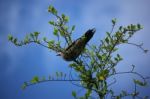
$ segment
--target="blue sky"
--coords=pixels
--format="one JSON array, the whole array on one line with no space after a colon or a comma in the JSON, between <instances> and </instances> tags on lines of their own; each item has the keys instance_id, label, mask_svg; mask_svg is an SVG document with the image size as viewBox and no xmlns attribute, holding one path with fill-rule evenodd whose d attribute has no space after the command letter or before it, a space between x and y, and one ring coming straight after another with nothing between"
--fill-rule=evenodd
<instances>
[{"instance_id":1,"label":"blue sky","mask_svg":"<svg viewBox=\"0 0 150 99\"><path fill-rule=\"evenodd\" d=\"M38 75L39 77L46 76L53 74L57 71L62 71L68 74L69 70L68 65L69 63L64 61L61 57L57 57L55 53L48 50L40 46L33 44L26 46L21 47L17 47L7 41L7 35L10 33L17 37L21 39L27 34L36 31L40 31L42 36L46 36L50 39L54 39L54 36L52 36L52 28L47 22L55 17L48 14L47 9L50 4L54 5L60 13L64 13L70 17L70 21L69 25L76 25L76 29L73 38L75 39L82 35L85 31L91 28L95 27L97 31L96 32L93 38L89 43L92 44L97 44L99 39L101 39L105 36L105 32L111 30L111 18L118 18L118 25L125 25L133 23L134 24L139 23L144 25L144 29L137 33L131 40L131 42L138 43L144 42L144 48L150 49L150 32L150 22L150 13L149 9L150 1L148 0L85 0L0 0L0 79L0 99L59 99L63 97L65 99L72 99L71 94L71 90L81 90L69 83L63 82L50 82L30 87L25 90L21 90L21 86L24 81L28 81L34 76ZM146 76L150 75L149 68L150 60L150 53L145 54L140 50L135 47L128 45L120 46L121 51L119 51L124 58L123 62L119 64L118 69L121 71L128 70L131 64L137 65L136 71L140 72ZM127 76L122 76L119 82L121 84L114 85L115 90L126 89L132 88L131 84L128 80ZM143 95L148 95L150 91L150 87L144 89L140 89Z\"/></svg>"}]
</instances>

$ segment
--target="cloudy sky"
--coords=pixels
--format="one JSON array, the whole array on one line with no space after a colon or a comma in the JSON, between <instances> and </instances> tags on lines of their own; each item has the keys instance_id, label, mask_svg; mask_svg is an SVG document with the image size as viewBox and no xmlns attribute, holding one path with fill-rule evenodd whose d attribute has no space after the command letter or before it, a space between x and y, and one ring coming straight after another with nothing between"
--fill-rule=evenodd
<instances>
[{"instance_id":1,"label":"cloudy sky","mask_svg":"<svg viewBox=\"0 0 150 99\"><path fill-rule=\"evenodd\" d=\"M21 39L27 34L35 31L39 31L42 36L46 36L50 39L54 39L54 36L52 36L52 28L48 23L49 19L50 20L54 18L47 12L47 9L50 4L55 6L60 13L64 13L69 16L70 20L69 25L76 25L76 29L73 37L75 39L82 35L85 31L91 28L95 27L97 31L96 32L93 38L89 43L92 44L97 44L99 39L101 39L105 36L105 32L111 30L111 18L118 18L118 26L121 25L125 26L132 23L134 24L139 23L144 25L144 29L138 32L131 40L131 42L138 43L144 42L144 48L150 49L150 44L148 44L150 41L150 27L150 13L149 9L150 1L148 0L85 0L0 0L0 98L3 99L59 99L63 97L65 99L72 99L71 94L71 90L81 90L69 83L63 82L50 82L30 87L25 90L21 90L21 86L24 81L28 81L34 76L40 76L38 77L47 76L53 74L57 71L62 71L68 73L70 69L68 67L69 63L64 61L61 57L57 57L55 53L48 50L40 46L33 44L26 46L21 47L17 47L10 43L7 39L7 35L10 33L15 36ZM139 49L135 47L128 45L120 46L121 51L119 51L124 58L123 62L119 64L118 69L121 71L129 69L132 64L137 65L136 71L140 72L146 76L150 75L149 67L150 61L150 53L145 54ZM133 88L127 77L130 76L122 76L119 82L120 84L115 86L115 90L125 89ZM150 91L150 87L143 89L138 89L142 91L142 95L148 95Z\"/></svg>"}]
</instances>

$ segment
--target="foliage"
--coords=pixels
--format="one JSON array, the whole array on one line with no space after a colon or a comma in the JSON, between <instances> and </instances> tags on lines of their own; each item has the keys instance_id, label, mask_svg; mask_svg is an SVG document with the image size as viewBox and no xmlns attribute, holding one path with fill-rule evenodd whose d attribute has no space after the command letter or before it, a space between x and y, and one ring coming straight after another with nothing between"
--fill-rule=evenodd
<instances>
[{"instance_id":1,"label":"foliage","mask_svg":"<svg viewBox=\"0 0 150 99\"><path fill-rule=\"evenodd\" d=\"M66 74L65 74L61 72L56 72L56 76L52 77L52 76L47 77L49 78L42 78L42 79L36 76L29 82L25 82L22 87L24 89L28 86L36 84L43 82L52 81L69 81L73 84L79 87L85 88L86 90L85 95L81 97L77 96L77 94L74 90L71 95L76 99L90 99L94 96L91 95L95 92L100 99L105 99L108 94L111 98L120 99L127 96L134 98L139 97L137 98L142 98L139 93L141 93L137 90L137 86L141 86L142 87L147 85L147 81L148 77L144 77L140 74L134 71L135 66L133 64L131 70L123 72L120 72L116 71L116 65L117 67L119 62L123 61L123 57L118 53L117 52L119 49L118 45L129 44L134 45L142 50L146 53L148 51L143 48L143 44L138 44L130 43L129 40L131 38L140 30L144 28L139 24L131 24L127 26L119 26L119 28L114 33L114 29L118 20L114 19L112 21L112 29L110 32L106 32L106 36L102 41L101 39L98 45L88 45L85 49L83 53L74 61L68 67L72 68L70 72L69 79L66 78ZM39 39L39 32L30 33L30 35L28 35L21 41L19 41L11 35L8 36L9 41L10 41L17 46L21 46L26 45L31 43L35 43L47 48L56 52L59 52L64 51L65 47L61 42L65 41L65 43L69 46L72 42L72 34L75 30L75 26L74 25L71 27L67 26L68 20L69 22L69 17L64 14L58 15L58 11L52 6L49 6L48 11L48 12L56 17L56 20L52 20L48 22L53 28L53 35L57 37L57 40L49 40L45 37L42 38L44 39ZM116 75L120 75L121 74L131 74L136 75L143 80L133 79L133 83L135 87L134 91L130 93L124 90L121 91L119 95L116 95L112 89L111 90L111 86L117 82L116 78L113 77ZM72 70L76 71L77 76L75 79L72 74ZM115 79L110 84L107 80L111 78ZM147 96L143 98L147 99ZM79 82L80 83L75 83L75 82Z\"/></svg>"}]
</instances>

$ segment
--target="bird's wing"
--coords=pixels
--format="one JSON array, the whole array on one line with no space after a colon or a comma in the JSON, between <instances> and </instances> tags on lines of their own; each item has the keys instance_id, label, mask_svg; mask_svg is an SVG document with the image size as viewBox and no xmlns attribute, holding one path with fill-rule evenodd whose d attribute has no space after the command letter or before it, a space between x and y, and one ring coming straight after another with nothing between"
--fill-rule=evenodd
<instances>
[{"instance_id":1,"label":"bird's wing","mask_svg":"<svg viewBox=\"0 0 150 99\"><path fill-rule=\"evenodd\" d=\"M95 32L96 31L94 27L93 29L88 30L84 35L77 39L70 45L65 49L67 51L75 47L74 46L74 45L83 46L85 46L87 42L91 39Z\"/></svg>"},{"instance_id":2,"label":"bird's wing","mask_svg":"<svg viewBox=\"0 0 150 99\"><path fill-rule=\"evenodd\" d=\"M67 51L68 50L75 45L78 41L79 40L82 38L79 38L77 39L68 46L65 50Z\"/></svg>"}]
</instances>

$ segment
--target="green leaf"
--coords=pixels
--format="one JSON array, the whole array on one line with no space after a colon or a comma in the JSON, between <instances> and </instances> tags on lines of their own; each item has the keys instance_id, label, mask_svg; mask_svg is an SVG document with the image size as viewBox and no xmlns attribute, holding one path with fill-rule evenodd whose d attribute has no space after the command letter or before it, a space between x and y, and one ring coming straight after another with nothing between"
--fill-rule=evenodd
<instances>
[{"instance_id":1,"label":"green leaf","mask_svg":"<svg viewBox=\"0 0 150 99\"><path fill-rule=\"evenodd\" d=\"M109 90L110 94L113 96L114 95L114 91L113 90Z\"/></svg>"},{"instance_id":2,"label":"green leaf","mask_svg":"<svg viewBox=\"0 0 150 99\"><path fill-rule=\"evenodd\" d=\"M105 40L108 45L109 43L109 38L107 37L106 36Z\"/></svg>"},{"instance_id":3,"label":"green leaf","mask_svg":"<svg viewBox=\"0 0 150 99\"><path fill-rule=\"evenodd\" d=\"M91 90L88 90L85 95L87 98L91 95Z\"/></svg>"},{"instance_id":4,"label":"green leaf","mask_svg":"<svg viewBox=\"0 0 150 99\"><path fill-rule=\"evenodd\" d=\"M36 37L41 33L38 32L34 32L34 36Z\"/></svg>"},{"instance_id":5,"label":"green leaf","mask_svg":"<svg viewBox=\"0 0 150 99\"><path fill-rule=\"evenodd\" d=\"M132 24L131 25L131 30L136 30L136 26Z\"/></svg>"},{"instance_id":6,"label":"green leaf","mask_svg":"<svg viewBox=\"0 0 150 99\"><path fill-rule=\"evenodd\" d=\"M65 35L64 31L60 30L60 34L61 36L65 36Z\"/></svg>"},{"instance_id":7,"label":"green leaf","mask_svg":"<svg viewBox=\"0 0 150 99\"><path fill-rule=\"evenodd\" d=\"M119 28L120 31L123 31L123 27L121 25Z\"/></svg>"},{"instance_id":8,"label":"green leaf","mask_svg":"<svg viewBox=\"0 0 150 99\"><path fill-rule=\"evenodd\" d=\"M68 30L68 26L64 26L64 30L67 31Z\"/></svg>"},{"instance_id":9,"label":"green leaf","mask_svg":"<svg viewBox=\"0 0 150 99\"><path fill-rule=\"evenodd\" d=\"M49 46L53 46L55 42L54 40L50 40L49 42L48 40L48 44Z\"/></svg>"},{"instance_id":10,"label":"green leaf","mask_svg":"<svg viewBox=\"0 0 150 99\"><path fill-rule=\"evenodd\" d=\"M59 36L58 33L58 29L56 28L55 27L53 33L55 36Z\"/></svg>"},{"instance_id":11,"label":"green leaf","mask_svg":"<svg viewBox=\"0 0 150 99\"><path fill-rule=\"evenodd\" d=\"M34 34L30 33L30 36L33 40L34 38Z\"/></svg>"},{"instance_id":12,"label":"green leaf","mask_svg":"<svg viewBox=\"0 0 150 99\"><path fill-rule=\"evenodd\" d=\"M25 45L26 44L29 43L29 36L27 34L24 40Z\"/></svg>"},{"instance_id":13,"label":"green leaf","mask_svg":"<svg viewBox=\"0 0 150 99\"><path fill-rule=\"evenodd\" d=\"M53 7L51 4L48 8L48 12L52 12L51 11Z\"/></svg>"},{"instance_id":14,"label":"green leaf","mask_svg":"<svg viewBox=\"0 0 150 99\"><path fill-rule=\"evenodd\" d=\"M76 92L74 91L72 91L72 95L75 99L76 97Z\"/></svg>"},{"instance_id":15,"label":"green leaf","mask_svg":"<svg viewBox=\"0 0 150 99\"><path fill-rule=\"evenodd\" d=\"M119 59L115 57L114 59L115 61L119 61Z\"/></svg>"},{"instance_id":16,"label":"green leaf","mask_svg":"<svg viewBox=\"0 0 150 99\"><path fill-rule=\"evenodd\" d=\"M51 25L55 25L55 22L53 21L49 21L50 26Z\"/></svg>"},{"instance_id":17,"label":"green leaf","mask_svg":"<svg viewBox=\"0 0 150 99\"><path fill-rule=\"evenodd\" d=\"M117 51L119 49L115 47L113 50L113 52Z\"/></svg>"},{"instance_id":18,"label":"green leaf","mask_svg":"<svg viewBox=\"0 0 150 99\"><path fill-rule=\"evenodd\" d=\"M47 42L47 38L45 37L43 37L43 41Z\"/></svg>"},{"instance_id":19,"label":"green leaf","mask_svg":"<svg viewBox=\"0 0 150 99\"><path fill-rule=\"evenodd\" d=\"M78 65L76 63L72 63L68 65L71 67L76 67Z\"/></svg>"},{"instance_id":20,"label":"green leaf","mask_svg":"<svg viewBox=\"0 0 150 99\"><path fill-rule=\"evenodd\" d=\"M38 76L37 76L33 77L33 79L31 81L31 83L34 83L32 84L37 83L39 82L39 80Z\"/></svg>"},{"instance_id":21,"label":"green leaf","mask_svg":"<svg viewBox=\"0 0 150 99\"><path fill-rule=\"evenodd\" d=\"M48 12L50 12L55 15L57 15L57 11L51 4L48 8Z\"/></svg>"},{"instance_id":22,"label":"green leaf","mask_svg":"<svg viewBox=\"0 0 150 99\"><path fill-rule=\"evenodd\" d=\"M111 36L109 32L106 32L106 34L109 38Z\"/></svg>"},{"instance_id":23,"label":"green leaf","mask_svg":"<svg viewBox=\"0 0 150 99\"><path fill-rule=\"evenodd\" d=\"M8 40L11 41L13 40L13 37L10 33L8 36Z\"/></svg>"},{"instance_id":24,"label":"green leaf","mask_svg":"<svg viewBox=\"0 0 150 99\"><path fill-rule=\"evenodd\" d=\"M73 25L71 30L74 31L75 29L75 25Z\"/></svg>"},{"instance_id":25,"label":"green leaf","mask_svg":"<svg viewBox=\"0 0 150 99\"><path fill-rule=\"evenodd\" d=\"M109 70L101 70L101 72L98 72L96 75L99 80L105 80L107 77L109 73Z\"/></svg>"},{"instance_id":26,"label":"green leaf","mask_svg":"<svg viewBox=\"0 0 150 99\"><path fill-rule=\"evenodd\" d=\"M67 16L65 16L64 21L67 22L69 21L69 17Z\"/></svg>"},{"instance_id":27,"label":"green leaf","mask_svg":"<svg viewBox=\"0 0 150 99\"><path fill-rule=\"evenodd\" d=\"M142 28L144 27L139 24L137 24L137 28L140 29L144 29Z\"/></svg>"},{"instance_id":28,"label":"green leaf","mask_svg":"<svg viewBox=\"0 0 150 99\"><path fill-rule=\"evenodd\" d=\"M65 14L60 15L62 16L62 19L65 19Z\"/></svg>"},{"instance_id":29,"label":"green leaf","mask_svg":"<svg viewBox=\"0 0 150 99\"><path fill-rule=\"evenodd\" d=\"M113 19L112 20L112 24L115 25L117 21L117 19L115 18Z\"/></svg>"},{"instance_id":30,"label":"green leaf","mask_svg":"<svg viewBox=\"0 0 150 99\"><path fill-rule=\"evenodd\" d=\"M15 38L13 42L15 44L17 44L17 38Z\"/></svg>"},{"instance_id":31,"label":"green leaf","mask_svg":"<svg viewBox=\"0 0 150 99\"><path fill-rule=\"evenodd\" d=\"M138 80L135 80L134 78L134 83L139 85L142 86L146 86L148 84L146 82L142 82Z\"/></svg>"},{"instance_id":32,"label":"green leaf","mask_svg":"<svg viewBox=\"0 0 150 99\"><path fill-rule=\"evenodd\" d=\"M21 88L24 90L27 86L27 82L24 82Z\"/></svg>"},{"instance_id":33,"label":"green leaf","mask_svg":"<svg viewBox=\"0 0 150 99\"><path fill-rule=\"evenodd\" d=\"M57 47L60 47L61 41L58 41L56 44Z\"/></svg>"}]
</instances>

